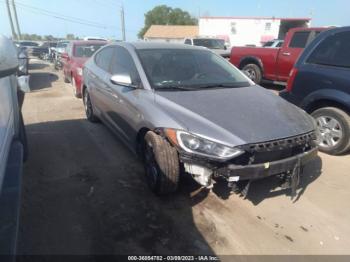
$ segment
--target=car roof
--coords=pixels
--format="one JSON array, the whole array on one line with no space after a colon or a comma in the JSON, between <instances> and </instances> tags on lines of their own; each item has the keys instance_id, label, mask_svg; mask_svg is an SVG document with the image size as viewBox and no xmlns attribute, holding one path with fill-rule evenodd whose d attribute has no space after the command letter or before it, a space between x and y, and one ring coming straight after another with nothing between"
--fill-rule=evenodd
<instances>
[{"instance_id":1,"label":"car roof","mask_svg":"<svg viewBox=\"0 0 350 262\"><path fill-rule=\"evenodd\" d=\"M145 42L139 41L141 42L123 42L113 43L113 45L130 46L134 48L139 50L144 49L184 49L201 50L205 49L206 51L206 48L202 47L188 45L182 44L169 43L153 42Z\"/></svg>"}]
</instances>

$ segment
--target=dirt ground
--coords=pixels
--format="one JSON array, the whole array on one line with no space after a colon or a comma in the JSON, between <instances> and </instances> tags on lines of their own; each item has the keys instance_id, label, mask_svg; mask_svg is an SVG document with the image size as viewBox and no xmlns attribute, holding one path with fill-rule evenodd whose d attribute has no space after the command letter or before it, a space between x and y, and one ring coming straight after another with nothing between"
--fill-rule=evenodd
<instances>
[{"instance_id":1,"label":"dirt ground","mask_svg":"<svg viewBox=\"0 0 350 262\"><path fill-rule=\"evenodd\" d=\"M24 168L19 240L19 254L214 254L218 255L233 254L350 254L350 155L334 157L322 154L314 161L306 166L301 186L295 201L291 201L287 191L275 191L276 180L272 178L252 184L248 199L244 200L237 195L228 195L224 184L217 183L212 192L203 191L190 179L184 178L179 192L172 196L161 198L154 196L146 186L141 162L102 124L93 124L85 120L82 101L73 97L72 86L63 82L62 75L43 62L31 61L31 93L25 95L23 111L29 143L30 157Z\"/></svg>"}]
</instances>

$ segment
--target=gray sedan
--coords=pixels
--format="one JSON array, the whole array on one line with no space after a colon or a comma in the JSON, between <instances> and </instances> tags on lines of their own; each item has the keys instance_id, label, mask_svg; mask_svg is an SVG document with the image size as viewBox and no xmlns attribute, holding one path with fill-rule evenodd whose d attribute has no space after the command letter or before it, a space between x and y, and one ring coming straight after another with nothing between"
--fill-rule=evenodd
<instances>
[{"instance_id":1,"label":"gray sedan","mask_svg":"<svg viewBox=\"0 0 350 262\"><path fill-rule=\"evenodd\" d=\"M315 144L315 125L311 117L293 105L286 102L271 92L255 84L225 59L205 48L185 45L145 43L116 43L100 49L85 65L83 72L83 97L87 119L93 122L100 120L113 130L132 151L141 155L144 160L147 181L151 189L158 194L165 194L175 191L178 187L180 174L190 175L202 186L211 188L216 178L221 177L225 179L232 190L247 193L251 181L273 175L280 175L283 182L294 190L300 181L301 167L318 153Z\"/></svg>"}]
</instances>

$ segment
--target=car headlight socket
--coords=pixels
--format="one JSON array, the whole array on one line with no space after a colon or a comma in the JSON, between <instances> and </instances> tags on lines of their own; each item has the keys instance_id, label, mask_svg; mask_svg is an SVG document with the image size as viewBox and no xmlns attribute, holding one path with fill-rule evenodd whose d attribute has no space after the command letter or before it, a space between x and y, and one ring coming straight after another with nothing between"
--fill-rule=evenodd
<instances>
[{"instance_id":1,"label":"car headlight socket","mask_svg":"<svg viewBox=\"0 0 350 262\"><path fill-rule=\"evenodd\" d=\"M165 132L166 135L171 142L185 151L189 153L195 154L211 158L222 160L230 159L239 156L245 152L240 149L224 145L208 139L182 130L166 129Z\"/></svg>"}]
</instances>

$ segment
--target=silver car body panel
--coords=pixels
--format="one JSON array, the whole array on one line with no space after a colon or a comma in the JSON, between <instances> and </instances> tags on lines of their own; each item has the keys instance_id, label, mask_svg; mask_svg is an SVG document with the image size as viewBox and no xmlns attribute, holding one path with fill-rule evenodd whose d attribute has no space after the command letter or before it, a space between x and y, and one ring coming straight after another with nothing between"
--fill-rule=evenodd
<instances>
[{"instance_id":1,"label":"silver car body panel","mask_svg":"<svg viewBox=\"0 0 350 262\"><path fill-rule=\"evenodd\" d=\"M126 48L132 56L141 79L142 87L138 89L116 85L109 82L111 75L95 65L94 58L97 53L85 64L84 75L84 85L88 88L96 114L109 126L132 148L136 148L136 138L139 131L143 128L152 129L165 127L185 130L214 140L232 146L268 141L295 136L313 131L315 127L313 120L303 111L281 99L270 91L258 86L253 86L238 88L224 88L190 91L153 91L137 54L138 49L197 49L208 50L205 48L186 45L142 42L130 43L121 42L108 45L98 51L111 46L120 46Z\"/></svg>"}]
</instances>

